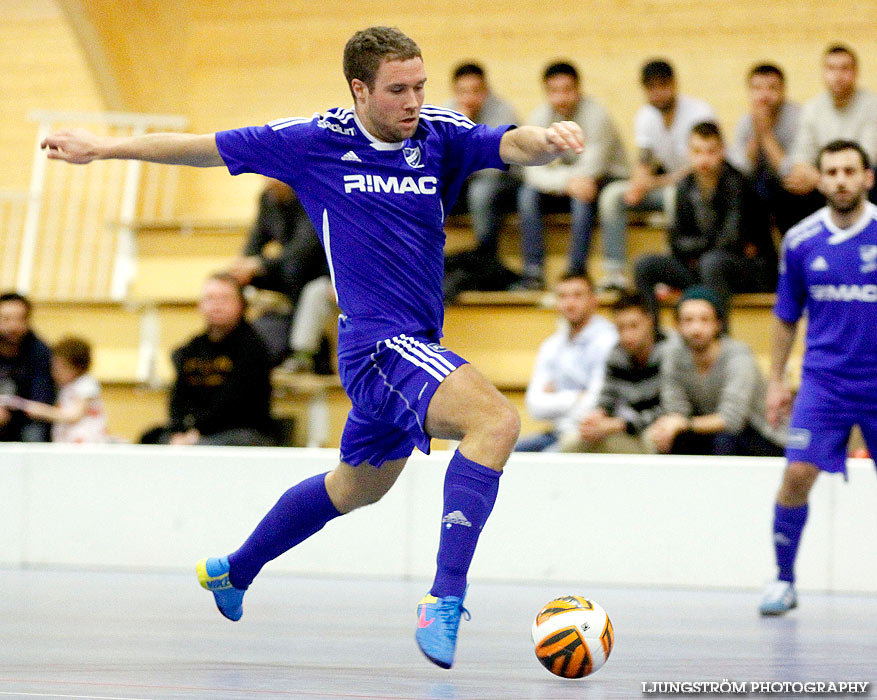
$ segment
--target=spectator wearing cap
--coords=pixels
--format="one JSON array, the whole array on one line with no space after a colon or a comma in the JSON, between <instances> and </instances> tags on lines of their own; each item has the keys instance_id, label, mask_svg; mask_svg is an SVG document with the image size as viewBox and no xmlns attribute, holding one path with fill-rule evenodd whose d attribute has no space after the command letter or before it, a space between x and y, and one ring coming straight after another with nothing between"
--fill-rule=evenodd
<instances>
[{"instance_id":1,"label":"spectator wearing cap","mask_svg":"<svg viewBox=\"0 0 877 700\"><path fill-rule=\"evenodd\" d=\"M724 334L726 322L725 308L719 296L709 287L698 285L686 289L677 306L676 317L680 341L667 346L661 368L661 408L664 413L648 428L649 436L660 453L759 456L782 456L786 429L771 427L765 416L766 384L750 348L744 343Z\"/></svg>"},{"instance_id":2,"label":"spectator wearing cap","mask_svg":"<svg viewBox=\"0 0 877 700\"><path fill-rule=\"evenodd\" d=\"M693 126L701 122L716 119L714 109L702 100L677 93L677 84L672 66L665 59L654 59L644 65L641 74L641 82L647 101L635 115L634 132L638 158L631 179L611 183L604 188L599 197L598 206L604 250L604 278L598 287L626 289L626 239L628 211L663 211L672 219L675 184L689 173L688 156L688 137Z\"/></svg>"}]
</instances>

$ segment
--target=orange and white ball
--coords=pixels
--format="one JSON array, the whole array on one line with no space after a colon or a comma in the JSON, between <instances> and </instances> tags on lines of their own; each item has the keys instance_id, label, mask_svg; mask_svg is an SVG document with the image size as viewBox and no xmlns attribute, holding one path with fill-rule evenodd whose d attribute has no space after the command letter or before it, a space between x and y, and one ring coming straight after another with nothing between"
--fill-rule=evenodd
<instances>
[{"instance_id":1,"label":"orange and white ball","mask_svg":"<svg viewBox=\"0 0 877 700\"><path fill-rule=\"evenodd\" d=\"M593 673L603 666L612 651L614 640L614 632L612 624L604 609L597 603L580 596L565 596L553 600L543 607L534 620L531 632L537 658L551 673L564 678L583 678Z\"/></svg>"}]
</instances>

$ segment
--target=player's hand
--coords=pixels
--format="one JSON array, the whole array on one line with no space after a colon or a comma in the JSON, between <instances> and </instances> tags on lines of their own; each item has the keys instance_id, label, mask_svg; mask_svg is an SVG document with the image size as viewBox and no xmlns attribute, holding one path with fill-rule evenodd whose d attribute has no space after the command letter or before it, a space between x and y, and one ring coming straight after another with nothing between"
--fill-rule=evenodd
<instances>
[{"instance_id":1,"label":"player's hand","mask_svg":"<svg viewBox=\"0 0 877 700\"><path fill-rule=\"evenodd\" d=\"M569 196L577 200L584 202L592 202L596 199L598 191L598 186L596 180L590 177L572 177L567 184L566 191Z\"/></svg>"},{"instance_id":2,"label":"player's hand","mask_svg":"<svg viewBox=\"0 0 877 700\"><path fill-rule=\"evenodd\" d=\"M87 164L99 157L100 146L104 140L84 129L75 128L73 129L59 131L47 137L41 142L40 147L47 151L47 158L59 160L75 164Z\"/></svg>"},{"instance_id":3,"label":"player's hand","mask_svg":"<svg viewBox=\"0 0 877 700\"><path fill-rule=\"evenodd\" d=\"M765 401L766 413L766 417L770 425L775 428L790 415L792 402L792 395L790 389L781 382L773 380L768 382Z\"/></svg>"},{"instance_id":4,"label":"player's hand","mask_svg":"<svg viewBox=\"0 0 877 700\"><path fill-rule=\"evenodd\" d=\"M570 150L580 155L584 150L584 136L581 127L576 123L572 121L553 122L546 130L546 138L550 152L561 153Z\"/></svg>"}]
</instances>

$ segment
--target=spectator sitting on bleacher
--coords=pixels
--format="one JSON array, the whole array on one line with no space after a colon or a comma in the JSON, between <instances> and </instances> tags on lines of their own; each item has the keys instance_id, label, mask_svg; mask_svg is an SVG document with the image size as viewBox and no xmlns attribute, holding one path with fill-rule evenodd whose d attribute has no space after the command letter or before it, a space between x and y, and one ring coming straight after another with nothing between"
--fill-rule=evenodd
<instances>
[{"instance_id":1,"label":"spectator sitting on bleacher","mask_svg":"<svg viewBox=\"0 0 877 700\"><path fill-rule=\"evenodd\" d=\"M40 442L49 440L49 425L42 421L34 420L9 405L10 400L31 400L49 404L55 401L55 388L51 374L51 352L44 342L35 335L30 326L31 302L24 296L14 292L8 292L0 295L0 398L0 442Z\"/></svg>"},{"instance_id":2,"label":"spectator sitting on bleacher","mask_svg":"<svg viewBox=\"0 0 877 700\"><path fill-rule=\"evenodd\" d=\"M51 373L59 389L55 405L30 401L23 402L22 411L31 418L47 421L52 424L51 433L51 442L70 443L103 443L108 441L107 422L98 381L89 372L91 365L91 349L87 341L76 337L66 337L52 347Z\"/></svg>"},{"instance_id":3,"label":"spectator sitting on bleacher","mask_svg":"<svg viewBox=\"0 0 877 700\"><path fill-rule=\"evenodd\" d=\"M458 202L451 213L469 213L479 253L486 259L496 258L500 228L505 215L515 211L515 193L519 184L520 168L512 167L507 171L490 168L478 171L467 179L461 191ZM457 66L453 73L452 82L453 96L446 106L462 114L476 124L485 124L492 127L519 123L514 107L510 103L494 94L489 87L483 67L476 63L467 63Z\"/></svg>"},{"instance_id":4,"label":"spectator sitting on bleacher","mask_svg":"<svg viewBox=\"0 0 877 700\"><path fill-rule=\"evenodd\" d=\"M257 218L244 249L244 256L232 262L228 271L242 286L251 285L256 288L279 292L288 299L292 311L270 312L255 320L252 326L265 342L273 365L279 364L289 353L288 341L294 312L302 290L307 283L328 273L326 259L319 239L295 192L287 184L269 178L260 198Z\"/></svg>"},{"instance_id":5,"label":"spectator sitting on bleacher","mask_svg":"<svg viewBox=\"0 0 877 700\"><path fill-rule=\"evenodd\" d=\"M524 262L523 278L519 286L529 289L544 289L544 262L545 250L543 213L569 211L571 216L567 269L569 273L585 272L596 211L595 204L601 189L612 181L628 177L630 173L627 158L618 132L607 110L598 102L582 93L579 74L575 67L565 62L557 62L548 66L542 76L547 102L535 110L528 120L530 124L545 127L556 121L567 120L577 122L584 134L584 152L580 154L568 153L545 165L527 168L524 172L524 183L518 191L518 202Z\"/></svg>"},{"instance_id":6,"label":"spectator sitting on bleacher","mask_svg":"<svg viewBox=\"0 0 877 700\"><path fill-rule=\"evenodd\" d=\"M276 431L270 413L271 384L270 379L270 360L263 342L244 317L246 304L241 288L233 276L225 273L211 275L206 281L198 307L206 320L206 330L173 353L173 361L177 374L171 393L170 406L170 426L151 429L140 442L182 445L272 445L276 442L272 436Z\"/></svg>"},{"instance_id":7,"label":"spectator sitting on bleacher","mask_svg":"<svg viewBox=\"0 0 877 700\"><path fill-rule=\"evenodd\" d=\"M752 179L755 191L771 215L778 230L783 234L812 211L814 205L811 197L796 195L785 188L782 173L788 169L792 148L800 119L800 105L785 98L785 76L780 68L772 64L759 64L751 69L748 75L750 111L742 117L738 123L733 144L728 153L728 160L741 172Z\"/></svg>"},{"instance_id":8,"label":"spectator sitting on bleacher","mask_svg":"<svg viewBox=\"0 0 877 700\"><path fill-rule=\"evenodd\" d=\"M727 306L732 292L762 292L775 290L777 261L776 252L770 234L768 217L751 184L725 160L721 133L714 122L703 122L694 126L689 137L689 158L693 171L678 183L675 199L675 217L669 231L670 255L644 255L635 264L636 287L646 299L654 314L658 313L654 286L661 284L680 289L700 282L716 291L723 304Z\"/></svg>"},{"instance_id":9,"label":"spectator sitting on bleacher","mask_svg":"<svg viewBox=\"0 0 877 700\"><path fill-rule=\"evenodd\" d=\"M819 172L816 166L817 155L822 147L837 139L851 140L862 144L872 163L877 159L877 96L867 90L857 87L858 63L856 55L849 47L839 44L828 47L823 58L823 78L827 91L813 98L804 104L799 127L792 150L790 166L785 173L785 187L796 194L805 195L815 192L819 179ZM819 197L813 207L812 212L824 204L824 198Z\"/></svg>"},{"instance_id":10,"label":"spectator sitting on bleacher","mask_svg":"<svg viewBox=\"0 0 877 700\"><path fill-rule=\"evenodd\" d=\"M338 312L337 303L330 276L324 275L309 282L305 285L300 295L293 318L289 341L290 357L281 364L279 369L288 372L296 373L300 372L327 375L335 374L325 332L326 326L333 317L337 320Z\"/></svg>"},{"instance_id":11,"label":"spectator sitting on bleacher","mask_svg":"<svg viewBox=\"0 0 877 700\"><path fill-rule=\"evenodd\" d=\"M659 59L650 61L642 68L641 81L648 103L637 111L634 126L635 144L638 150L638 160L631 180L612 183L601 192L598 204L604 250L604 278L597 287L623 289L629 285L625 273L627 257L627 215L629 210L642 211L663 211L670 221L674 210L675 184L690 172L688 161L688 138L693 125L704 121L715 119L714 109L702 100L678 94L673 69L667 61Z\"/></svg>"},{"instance_id":12,"label":"spectator sitting on bleacher","mask_svg":"<svg viewBox=\"0 0 877 700\"><path fill-rule=\"evenodd\" d=\"M665 346L669 342L662 332L656 330L655 321L644 298L638 293L624 292L614 304L614 318L620 340L608 357L605 380L596 407L581 420L576 431L561 437L558 451L569 452L634 453L655 453L655 446L648 440L646 430L660 414L660 368Z\"/></svg>"},{"instance_id":13,"label":"spectator sitting on bleacher","mask_svg":"<svg viewBox=\"0 0 877 700\"><path fill-rule=\"evenodd\" d=\"M661 369L661 406L663 413L648 430L649 437L661 453L754 456L782 456L786 429L772 427L767 421L765 411L766 383L749 346L724 334L726 322L725 307L713 289L695 285L684 292L676 308L678 329L682 342L671 342L666 348Z\"/></svg>"},{"instance_id":14,"label":"spectator sitting on bleacher","mask_svg":"<svg viewBox=\"0 0 877 700\"><path fill-rule=\"evenodd\" d=\"M559 330L541 344L525 398L527 409L535 419L552 421L553 427L546 432L522 438L514 449L527 452L558 451L561 436L576 432L579 422L595 405L603 384L607 357L618 340L618 334L613 324L596 313L598 303L591 280L584 274L567 274L556 286L557 306L563 321Z\"/></svg>"}]
</instances>

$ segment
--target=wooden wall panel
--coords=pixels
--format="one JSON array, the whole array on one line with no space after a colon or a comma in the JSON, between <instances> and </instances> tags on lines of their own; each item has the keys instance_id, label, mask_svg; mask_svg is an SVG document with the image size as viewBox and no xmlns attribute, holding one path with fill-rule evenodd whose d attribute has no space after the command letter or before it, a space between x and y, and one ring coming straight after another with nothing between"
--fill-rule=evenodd
<instances>
[{"instance_id":1,"label":"wooden wall panel","mask_svg":"<svg viewBox=\"0 0 877 700\"><path fill-rule=\"evenodd\" d=\"M429 71L428 100L440 103L449 95L448 74L455 62L472 57L485 63L496 92L511 100L524 118L541 100L539 74L548 60L567 56L582 68L586 90L608 106L629 144L633 115L642 100L637 80L639 67L649 56L664 55L675 63L683 92L704 97L716 106L723 126L729 131L745 108L744 73L756 60L775 60L788 71L790 96L803 101L820 90L820 53L829 42L843 40L860 52L862 83L877 90L877 56L874 39L877 23L876 0L850 0L841 6L819 0L699 0L585 0L550 6L536 0L451 0L414 3L390 0L377 4L324 0L318 3L301 0L217 0L210 2L143 0L59 0L69 17L72 7L91 22L126 110L185 113L195 131L210 131L266 121L279 116L300 115L351 102L340 69L342 46L354 30L376 23L398 25L421 44ZM27 92L36 96L39 106L73 109L111 97L94 94L96 81L82 77L83 55L65 34L51 0L33 1L55 12L52 21L21 18L0 28L5 66L15 82L2 98L8 104ZM249 217L254 209L260 179L246 176L234 179L219 171L188 171L181 180L180 214L224 218ZM11 146L18 137L7 133L0 137L29 171L26 149ZM0 11L21 5L10 0L0 0Z\"/></svg>"},{"instance_id":2,"label":"wooden wall panel","mask_svg":"<svg viewBox=\"0 0 877 700\"><path fill-rule=\"evenodd\" d=\"M726 130L731 130L745 108L744 74L755 61L775 60L788 72L790 96L803 101L820 90L820 53L829 42L840 40L850 43L861 55L863 83L877 90L877 54L873 38L877 23L877 2L856 0L843 6L812 0L743 1L731 4L720 0L589 0L550 7L535 0L511 0L501 3L454 0L438 3L383 2L377 12L372 4L328 1L319 4L258 0L244 4L226 1L192 7L186 71L191 80L188 113L196 130L210 130L263 122L279 116L302 115L351 101L339 69L343 44L354 30L377 23L397 25L417 40L423 50L429 75L428 100L440 103L449 96L448 74L459 60L476 57L486 65L495 91L511 100L524 118L541 100L540 72L550 59L567 56L581 66L586 90L608 106L628 143L632 140L632 118L642 99L637 80L641 63L656 55L666 56L676 65L682 90L712 101ZM183 209L246 216L252 211L259 180L251 177L232 179L217 173L188 174Z\"/></svg>"},{"instance_id":3,"label":"wooden wall panel","mask_svg":"<svg viewBox=\"0 0 877 700\"><path fill-rule=\"evenodd\" d=\"M31 0L25 1L1 0L0 5L0 71L4 85L0 93L0 151L3 155L3 166L0 170L0 189L26 190L29 185L37 125L27 119L28 113L36 109L67 109L80 111L99 111L105 107L95 87L91 73L79 49L76 38L55 4L50 0Z\"/></svg>"}]
</instances>

